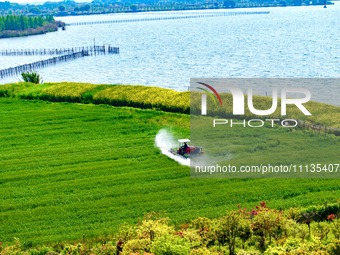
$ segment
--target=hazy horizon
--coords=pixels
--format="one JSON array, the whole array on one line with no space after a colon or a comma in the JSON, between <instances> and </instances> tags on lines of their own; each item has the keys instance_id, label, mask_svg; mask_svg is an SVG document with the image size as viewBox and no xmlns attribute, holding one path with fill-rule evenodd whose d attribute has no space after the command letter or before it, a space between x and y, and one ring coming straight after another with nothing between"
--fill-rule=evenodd
<instances>
[{"instance_id":1,"label":"hazy horizon","mask_svg":"<svg viewBox=\"0 0 340 255\"><path fill-rule=\"evenodd\" d=\"M42 4L49 1L50 2L63 2L63 0L9 0L11 1L7 1L12 3L27 4L25 3L32 4ZM75 2L92 2L92 0L75 0ZM0 2L4 2L6 1L2 0Z\"/></svg>"}]
</instances>

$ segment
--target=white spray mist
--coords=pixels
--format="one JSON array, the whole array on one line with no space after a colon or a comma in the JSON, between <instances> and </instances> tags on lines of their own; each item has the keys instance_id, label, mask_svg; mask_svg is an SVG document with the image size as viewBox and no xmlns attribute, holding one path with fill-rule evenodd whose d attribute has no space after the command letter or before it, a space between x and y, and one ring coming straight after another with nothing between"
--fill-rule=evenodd
<instances>
[{"instance_id":1,"label":"white spray mist","mask_svg":"<svg viewBox=\"0 0 340 255\"><path fill-rule=\"evenodd\" d=\"M162 154L163 154L174 160L182 165L190 166L190 159L186 159L180 156L172 154L170 151L171 148L177 148L178 144L170 132L169 132L165 129L161 129L157 134L155 138L155 146L156 146L161 150Z\"/></svg>"}]
</instances>

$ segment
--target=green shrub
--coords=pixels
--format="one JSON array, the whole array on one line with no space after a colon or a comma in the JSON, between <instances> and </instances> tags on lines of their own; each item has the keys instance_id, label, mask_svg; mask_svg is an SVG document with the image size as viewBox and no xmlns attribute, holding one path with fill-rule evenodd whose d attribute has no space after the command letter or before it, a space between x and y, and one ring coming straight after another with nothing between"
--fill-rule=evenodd
<instances>
[{"instance_id":1,"label":"green shrub","mask_svg":"<svg viewBox=\"0 0 340 255\"><path fill-rule=\"evenodd\" d=\"M192 248L197 248L202 246L202 241L201 237L200 237L195 229L188 229L184 230L178 231L177 230L176 235L183 237L187 242L189 242Z\"/></svg>"},{"instance_id":2,"label":"green shrub","mask_svg":"<svg viewBox=\"0 0 340 255\"><path fill-rule=\"evenodd\" d=\"M291 208L287 209L284 213L285 217L294 221L299 221L301 219L301 215L302 215L301 209L297 208Z\"/></svg>"},{"instance_id":3,"label":"green shrub","mask_svg":"<svg viewBox=\"0 0 340 255\"><path fill-rule=\"evenodd\" d=\"M331 226L332 232L334 236L337 240L340 240L340 219L338 219L340 218L336 219L331 222Z\"/></svg>"},{"instance_id":4,"label":"green shrub","mask_svg":"<svg viewBox=\"0 0 340 255\"><path fill-rule=\"evenodd\" d=\"M249 249L251 250L246 250L242 249L242 250L237 251L237 255L260 255L260 252L256 250L253 250Z\"/></svg>"},{"instance_id":5,"label":"green shrub","mask_svg":"<svg viewBox=\"0 0 340 255\"><path fill-rule=\"evenodd\" d=\"M322 241L323 239L327 239L328 235L330 232L331 231L330 224L325 222L319 222L312 225L313 235L318 238L318 239Z\"/></svg>"},{"instance_id":6,"label":"green shrub","mask_svg":"<svg viewBox=\"0 0 340 255\"><path fill-rule=\"evenodd\" d=\"M86 250L83 244L79 243L78 244L72 245L71 244L65 245L64 249L62 250L60 254L63 255L80 255L85 253L84 251Z\"/></svg>"},{"instance_id":7,"label":"green shrub","mask_svg":"<svg viewBox=\"0 0 340 255\"><path fill-rule=\"evenodd\" d=\"M132 253L139 253L143 254L144 252L148 252L150 251L151 241L148 239L131 239L133 240L128 240L124 245L123 251L122 251L121 255L128 255Z\"/></svg>"},{"instance_id":8,"label":"green shrub","mask_svg":"<svg viewBox=\"0 0 340 255\"><path fill-rule=\"evenodd\" d=\"M166 218L154 219L150 219L146 218L142 222L138 224L135 231L138 238L143 239L148 239L152 241L157 237L175 233L174 227L173 227L168 224L168 219Z\"/></svg>"},{"instance_id":9,"label":"green shrub","mask_svg":"<svg viewBox=\"0 0 340 255\"><path fill-rule=\"evenodd\" d=\"M119 242L124 243L128 241L128 240L135 239L137 237L135 229L136 228L127 224L123 224L120 228L116 236L116 238L118 241Z\"/></svg>"},{"instance_id":10,"label":"green shrub","mask_svg":"<svg viewBox=\"0 0 340 255\"><path fill-rule=\"evenodd\" d=\"M100 255L109 255L116 254L117 252L117 250L116 245L115 245L111 242L107 242L109 243L101 244L97 244L93 246L91 250L91 254Z\"/></svg>"},{"instance_id":11,"label":"green shrub","mask_svg":"<svg viewBox=\"0 0 340 255\"><path fill-rule=\"evenodd\" d=\"M49 253L51 255L52 255L52 252L50 248L46 247L42 247L38 249L33 249L29 251L30 253L30 255L45 255Z\"/></svg>"},{"instance_id":12,"label":"green shrub","mask_svg":"<svg viewBox=\"0 0 340 255\"><path fill-rule=\"evenodd\" d=\"M190 255L209 255L212 253L205 247L202 248L192 249L190 253Z\"/></svg>"},{"instance_id":13,"label":"green shrub","mask_svg":"<svg viewBox=\"0 0 340 255\"><path fill-rule=\"evenodd\" d=\"M153 243L152 243L150 251L158 255L188 255L190 252L190 244L186 242L186 240L178 236L170 235L166 235L160 236L154 239Z\"/></svg>"},{"instance_id":14,"label":"green shrub","mask_svg":"<svg viewBox=\"0 0 340 255\"><path fill-rule=\"evenodd\" d=\"M20 239L14 238L14 244L12 245L7 246L3 248L4 247L0 246L1 247L0 254L3 255L25 255L28 253L24 253L22 250L22 246L19 240Z\"/></svg>"},{"instance_id":15,"label":"green shrub","mask_svg":"<svg viewBox=\"0 0 340 255\"><path fill-rule=\"evenodd\" d=\"M264 255L283 255L287 254L284 248L279 246L280 247L276 246L269 246L263 254Z\"/></svg>"},{"instance_id":16,"label":"green shrub","mask_svg":"<svg viewBox=\"0 0 340 255\"><path fill-rule=\"evenodd\" d=\"M25 81L23 82L28 82L36 84L40 84L42 82L41 78L39 74L35 72L23 72L21 75L23 80Z\"/></svg>"},{"instance_id":17,"label":"green shrub","mask_svg":"<svg viewBox=\"0 0 340 255\"><path fill-rule=\"evenodd\" d=\"M196 230L198 235L200 236L202 245L205 246L209 246L214 244L217 239L215 234L216 230L215 230L217 222L205 217L200 217L192 221L191 226Z\"/></svg>"},{"instance_id":18,"label":"green shrub","mask_svg":"<svg viewBox=\"0 0 340 255\"><path fill-rule=\"evenodd\" d=\"M169 218L160 218L159 214L149 213L134 226L123 224L113 242L89 244L84 243L74 244L60 244L53 247L30 248L33 244L29 242L20 243L16 238L14 244L4 247L0 242L0 255L109 255L113 254L128 255L150 254L155 255L216 255L228 253L238 255L336 255L340 254L340 243L338 234L339 228L339 220L333 215L329 216L327 221L310 223L312 234L308 239L308 228L306 224L293 220L294 216L288 218L284 215L291 215L291 213L286 213L268 208L265 202L261 202L259 206L250 211L243 209L228 212L225 216L215 219L200 217L176 230L169 222ZM327 240L329 234L334 240ZM334 235L330 235L332 230Z\"/></svg>"},{"instance_id":19,"label":"green shrub","mask_svg":"<svg viewBox=\"0 0 340 255\"><path fill-rule=\"evenodd\" d=\"M327 250L329 254L330 255L339 255L340 253L340 240L333 240L329 245L328 243Z\"/></svg>"}]
</instances>

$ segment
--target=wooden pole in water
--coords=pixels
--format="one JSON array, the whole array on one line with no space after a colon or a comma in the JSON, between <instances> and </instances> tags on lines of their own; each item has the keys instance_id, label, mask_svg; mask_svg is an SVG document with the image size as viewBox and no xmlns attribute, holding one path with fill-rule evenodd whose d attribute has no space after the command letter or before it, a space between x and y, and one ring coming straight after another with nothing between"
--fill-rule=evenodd
<instances>
[{"instance_id":1,"label":"wooden pole in water","mask_svg":"<svg viewBox=\"0 0 340 255\"><path fill-rule=\"evenodd\" d=\"M94 53L96 56L96 51L95 38L94 39L94 47L93 51L94 49Z\"/></svg>"}]
</instances>

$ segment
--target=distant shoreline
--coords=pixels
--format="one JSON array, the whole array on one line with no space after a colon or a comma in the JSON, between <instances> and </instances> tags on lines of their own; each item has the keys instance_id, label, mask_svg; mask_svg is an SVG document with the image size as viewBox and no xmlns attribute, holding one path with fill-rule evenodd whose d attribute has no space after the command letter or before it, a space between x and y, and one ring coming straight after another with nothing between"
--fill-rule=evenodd
<instances>
[{"instance_id":1,"label":"distant shoreline","mask_svg":"<svg viewBox=\"0 0 340 255\"><path fill-rule=\"evenodd\" d=\"M295 7L316 6L324 6L324 4L316 4L296 6L297 5L283 5L275 4L277 5L272 4L274 5L253 6L249 6L222 8L196 8L190 9L190 8L168 9L162 9L136 10L111 11L88 12L63 12L57 13L52 16L57 17L79 16L101 15L110 14L119 14L121 13L126 14L141 13L162 12L168 12L187 11L191 11L224 10L246 9L268 8L283 7ZM333 1L326 4L329 5L334 5Z\"/></svg>"},{"instance_id":2,"label":"distant shoreline","mask_svg":"<svg viewBox=\"0 0 340 255\"><path fill-rule=\"evenodd\" d=\"M10 38L17 37L31 36L34 35L45 34L49 32L54 32L58 31L58 28L66 26L64 25L66 24L60 21L54 21L43 26L35 28L30 28L23 30L5 30L1 32L0 33L0 39Z\"/></svg>"}]
</instances>

